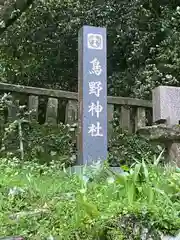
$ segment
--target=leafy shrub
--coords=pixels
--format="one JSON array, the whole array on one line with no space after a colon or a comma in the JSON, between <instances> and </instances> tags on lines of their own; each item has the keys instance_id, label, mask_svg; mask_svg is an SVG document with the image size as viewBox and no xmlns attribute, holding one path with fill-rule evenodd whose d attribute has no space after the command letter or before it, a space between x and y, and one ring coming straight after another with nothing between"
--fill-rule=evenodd
<instances>
[{"instance_id":1,"label":"leafy shrub","mask_svg":"<svg viewBox=\"0 0 180 240\"><path fill-rule=\"evenodd\" d=\"M129 166L139 159L144 159L149 161L153 161L155 155L159 155L163 148L159 145L154 145L148 141L141 137L136 134L127 134L126 132L122 132L122 130L119 121L120 117L118 113L116 112L115 111L114 116L112 123L113 127L113 131L111 137L109 141L109 162L112 166L127 165Z\"/></svg>"},{"instance_id":2,"label":"leafy shrub","mask_svg":"<svg viewBox=\"0 0 180 240\"><path fill-rule=\"evenodd\" d=\"M72 125L73 126L61 124L57 125L49 125L47 124L41 125L34 121L30 121L31 112L26 111L26 106L20 106L18 100L14 101L12 96L9 94L4 94L0 100L0 109L1 127L0 131L1 139L1 156L5 156L6 154L10 154L21 158L22 161L27 160L36 160L41 163L47 163L53 160L58 162L61 159L62 164L67 165L71 165L76 158L76 150L74 146L76 138L75 137L76 124ZM17 110L15 118L9 121L6 120L4 112L9 108L9 105Z\"/></svg>"},{"instance_id":3,"label":"leafy shrub","mask_svg":"<svg viewBox=\"0 0 180 240\"><path fill-rule=\"evenodd\" d=\"M74 125L70 126L68 125L60 124L56 126L48 125L40 125L37 123L22 123L23 144L24 158L30 160L36 160L42 163L47 163L53 160L56 161L60 161L67 166L75 163L77 153L76 136L75 138L76 126ZM152 161L155 155L159 155L162 150L160 146L155 146L151 145L148 141L142 138L135 134L131 135L122 132L120 126L118 125L114 127L111 139L109 139L109 143L108 147L109 151L109 155L108 160L111 166L127 165L129 166L139 159L151 160ZM20 157L19 138L19 133L17 121L15 125L13 125L8 123L5 127L7 130L10 125L10 129L3 143L5 148L1 152L1 156L6 156L4 155L10 152L15 156Z\"/></svg>"},{"instance_id":4,"label":"leafy shrub","mask_svg":"<svg viewBox=\"0 0 180 240\"><path fill-rule=\"evenodd\" d=\"M161 152L162 150L160 146L159 147L151 145L148 141L139 136L135 134L133 135L129 135L125 133L118 133L116 132L110 141L109 146L109 161L112 166L126 165L130 166L129 165L133 164L136 160L144 158L146 160L152 161L154 156L160 154L160 150ZM118 128L116 128L116 131L118 131Z\"/></svg>"},{"instance_id":5,"label":"leafy shrub","mask_svg":"<svg viewBox=\"0 0 180 240\"><path fill-rule=\"evenodd\" d=\"M62 124L56 126L46 125L40 125L37 123L24 123L23 126L23 132L24 154L25 159L41 161L39 162L43 163L47 163L52 160L59 161L64 162L66 166L74 163L76 159L77 146L76 145L75 131L76 127ZM137 159L153 160L154 155L159 155L161 150L160 146L155 146L151 145L148 141L136 135L137 134L130 135L121 132L120 126L115 126L113 132L112 137L109 141L109 156L108 160L111 166L127 165L129 166L134 163ZM17 125L13 132L9 134L5 142L6 150L3 154L11 151L14 155L19 157L19 135Z\"/></svg>"},{"instance_id":6,"label":"leafy shrub","mask_svg":"<svg viewBox=\"0 0 180 240\"><path fill-rule=\"evenodd\" d=\"M56 161L60 161L66 165L71 165L75 159L76 151L74 147L73 136L75 131L75 127L73 126L60 124L55 126L51 125L41 125L37 123L25 123L22 128L23 136L23 144L24 158L30 160L36 160L41 163L48 163L52 161L52 160ZM11 152L14 156L18 156L19 142L19 134L17 125L12 132L11 131L4 143L6 147L5 152Z\"/></svg>"}]
</instances>

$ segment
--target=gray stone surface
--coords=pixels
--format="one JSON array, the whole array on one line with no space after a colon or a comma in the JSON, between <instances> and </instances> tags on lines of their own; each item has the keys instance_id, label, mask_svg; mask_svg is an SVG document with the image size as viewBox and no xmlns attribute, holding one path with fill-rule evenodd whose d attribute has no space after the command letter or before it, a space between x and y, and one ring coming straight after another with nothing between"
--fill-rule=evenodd
<instances>
[{"instance_id":1,"label":"gray stone surface","mask_svg":"<svg viewBox=\"0 0 180 240\"><path fill-rule=\"evenodd\" d=\"M154 122L167 121L167 123L171 125L178 124L179 124L180 118L180 88L178 87L163 86L159 86L152 91L153 109L153 120Z\"/></svg>"},{"instance_id":2,"label":"gray stone surface","mask_svg":"<svg viewBox=\"0 0 180 240\"><path fill-rule=\"evenodd\" d=\"M86 170L83 165L78 165L80 166L73 166L68 168L67 171L70 175L72 174L83 175L86 171ZM119 167L110 167L110 170L114 172L115 173L124 175L124 171Z\"/></svg>"},{"instance_id":3,"label":"gray stone surface","mask_svg":"<svg viewBox=\"0 0 180 240\"><path fill-rule=\"evenodd\" d=\"M76 121L77 123L78 117L78 106L77 106L78 104L76 100L69 100L66 106L66 111L65 122L66 124L70 124L70 125L75 123Z\"/></svg>"},{"instance_id":4,"label":"gray stone surface","mask_svg":"<svg viewBox=\"0 0 180 240\"><path fill-rule=\"evenodd\" d=\"M162 124L163 125L159 125L149 126L145 127L138 130L137 133L148 140L159 143L160 144L164 144L166 148L167 152L167 161L176 165L179 167L180 167L180 125L167 126Z\"/></svg>"},{"instance_id":5,"label":"gray stone surface","mask_svg":"<svg viewBox=\"0 0 180 240\"><path fill-rule=\"evenodd\" d=\"M30 117L30 120L34 120L38 121L38 111L39 101L39 97L37 96L31 95L29 96L28 107L29 111L31 111L31 113L29 117Z\"/></svg>"},{"instance_id":6,"label":"gray stone surface","mask_svg":"<svg viewBox=\"0 0 180 240\"><path fill-rule=\"evenodd\" d=\"M57 120L58 104L58 99L54 98L49 98L48 101L47 105L46 118L46 123L53 124L57 124Z\"/></svg>"},{"instance_id":7,"label":"gray stone surface","mask_svg":"<svg viewBox=\"0 0 180 240\"><path fill-rule=\"evenodd\" d=\"M78 67L79 65L78 80L79 84L78 91L78 102L79 106L78 117L79 126L78 133L78 165L84 164L91 165L93 161L106 160L107 158L107 70L106 35L106 28L95 27L85 26L79 31L79 58Z\"/></svg>"},{"instance_id":8,"label":"gray stone surface","mask_svg":"<svg viewBox=\"0 0 180 240\"><path fill-rule=\"evenodd\" d=\"M148 126L141 128L137 130L137 134L138 134L147 139L147 140L160 142L164 143L169 141L170 142L174 141L179 142L180 140L180 125L178 125L168 126L164 124L160 124L158 125Z\"/></svg>"},{"instance_id":9,"label":"gray stone surface","mask_svg":"<svg viewBox=\"0 0 180 240\"><path fill-rule=\"evenodd\" d=\"M174 142L169 142L171 143L167 144L168 157L168 161L169 161L176 164L179 168L180 166L180 143Z\"/></svg>"}]
</instances>

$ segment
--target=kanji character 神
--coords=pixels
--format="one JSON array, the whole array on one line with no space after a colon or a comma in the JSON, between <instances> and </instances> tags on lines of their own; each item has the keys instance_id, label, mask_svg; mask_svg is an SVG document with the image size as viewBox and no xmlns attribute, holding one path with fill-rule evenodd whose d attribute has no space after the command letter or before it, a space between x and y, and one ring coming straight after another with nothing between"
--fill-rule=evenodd
<instances>
[{"instance_id":1,"label":"kanji character \u795e","mask_svg":"<svg viewBox=\"0 0 180 240\"><path fill-rule=\"evenodd\" d=\"M89 111L87 112L91 112L91 113L93 117L95 113L98 119L99 117L99 113L102 112L103 108L100 104L98 100L96 103L96 104L92 102L90 106L89 107Z\"/></svg>"}]
</instances>

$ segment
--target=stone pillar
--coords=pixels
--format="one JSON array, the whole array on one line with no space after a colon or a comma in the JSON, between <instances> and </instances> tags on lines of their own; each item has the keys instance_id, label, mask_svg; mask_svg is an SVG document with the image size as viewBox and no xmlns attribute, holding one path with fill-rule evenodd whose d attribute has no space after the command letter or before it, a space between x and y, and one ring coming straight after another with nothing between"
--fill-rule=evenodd
<instances>
[{"instance_id":1,"label":"stone pillar","mask_svg":"<svg viewBox=\"0 0 180 240\"><path fill-rule=\"evenodd\" d=\"M38 121L38 110L39 100L38 96L31 95L30 94L28 103L29 111L33 111L32 112L29 117L31 121L32 120Z\"/></svg>"},{"instance_id":2,"label":"stone pillar","mask_svg":"<svg viewBox=\"0 0 180 240\"><path fill-rule=\"evenodd\" d=\"M79 47L78 52L78 124L78 165L83 165L85 164L90 165L94 162L106 160L108 156L107 147L107 46L106 42L107 36L105 28L96 27L88 26L83 26L79 32L79 38L78 43Z\"/></svg>"},{"instance_id":3,"label":"stone pillar","mask_svg":"<svg viewBox=\"0 0 180 240\"><path fill-rule=\"evenodd\" d=\"M48 101L47 105L46 118L46 123L51 124L52 124L56 125L57 123L57 119L58 103L58 99L54 98L49 98Z\"/></svg>"},{"instance_id":4,"label":"stone pillar","mask_svg":"<svg viewBox=\"0 0 180 240\"><path fill-rule=\"evenodd\" d=\"M172 163L174 162L179 168L180 166L180 142L171 142L167 143L167 155L168 161L172 162Z\"/></svg>"}]
</instances>

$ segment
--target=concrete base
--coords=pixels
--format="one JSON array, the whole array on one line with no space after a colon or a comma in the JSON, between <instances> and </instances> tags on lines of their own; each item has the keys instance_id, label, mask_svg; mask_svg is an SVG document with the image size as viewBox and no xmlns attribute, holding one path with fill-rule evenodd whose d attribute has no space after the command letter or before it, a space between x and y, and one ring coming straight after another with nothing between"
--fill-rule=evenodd
<instances>
[{"instance_id":1,"label":"concrete base","mask_svg":"<svg viewBox=\"0 0 180 240\"><path fill-rule=\"evenodd\" d=\"M89 169L87 168L91 168L91 166L79 165L74 165L76 166L69 167L67 170L67 172L71 175L73 174L82 175ZM111 170L116 173L122 174L125 172L119 167L110 167Z\"/></svg>"},{"instance_id":2,"label":"concrete base","mask_svg":"<svg viewBox=\"0 0 180 240\"><path fill-rule=\"evenodd\" d=\"M82 165L78 165L70 167L67 169L67 171L70 175L74 174L83 175L85 171L86 167Z\"/></svg>"}]
</instances>

